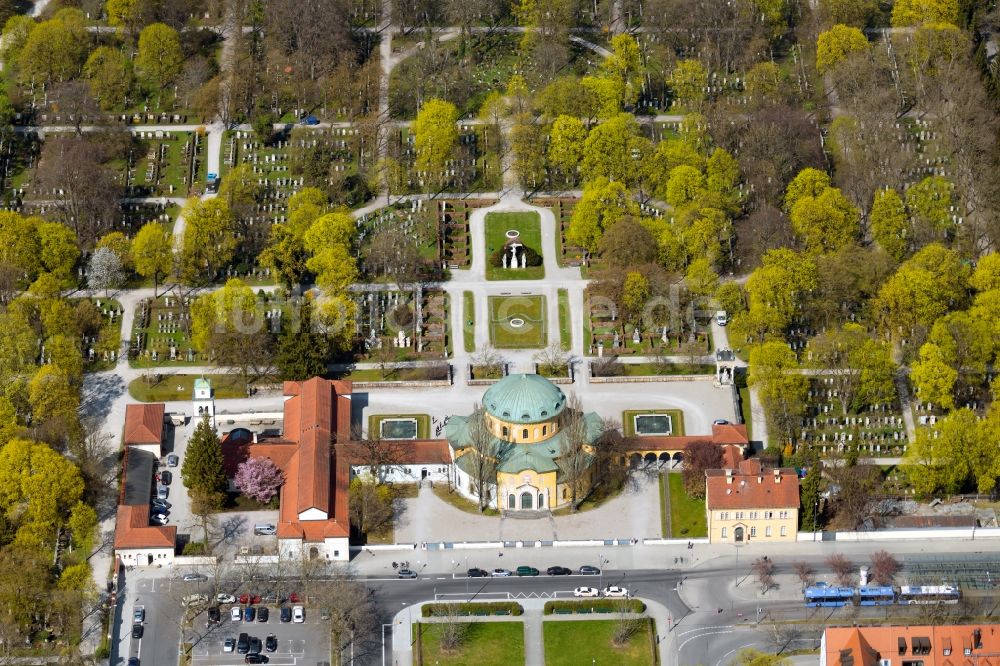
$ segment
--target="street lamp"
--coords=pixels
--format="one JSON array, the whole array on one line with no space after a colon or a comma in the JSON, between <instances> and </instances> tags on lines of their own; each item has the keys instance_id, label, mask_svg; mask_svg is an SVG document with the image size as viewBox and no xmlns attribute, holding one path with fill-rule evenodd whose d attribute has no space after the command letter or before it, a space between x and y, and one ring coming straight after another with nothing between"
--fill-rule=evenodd
<instances>
[{"instance_id":1,"label":"street lamp","mask_svg":"<svg viewBox=\"0 0 1000 666\"><path fill-rule=\"evenodd\" d=\"M817 538L817 521L818 517L819 497L816 497L814 501L814 514L813 516L814 520L813 531L814 543Z\"/></svg>"}]
</instances>

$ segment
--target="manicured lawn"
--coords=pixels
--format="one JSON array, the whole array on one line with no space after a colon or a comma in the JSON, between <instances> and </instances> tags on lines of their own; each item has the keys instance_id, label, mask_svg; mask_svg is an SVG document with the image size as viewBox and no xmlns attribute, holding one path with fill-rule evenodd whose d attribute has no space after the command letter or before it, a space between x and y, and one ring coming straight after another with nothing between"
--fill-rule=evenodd
<instances>
[{"instance_id":1,"label":"manicured lawn","mask_svg":"<svg viewBox=\"0 0 1000 666\"><path fill-rule=\"evenodd\" d=\"M489 265L490 258L495 251L503 247L507 243L506 230L516 230L520 232L519 242L540 254L543 250L541 244L540 219L537 213L522 212L518 213L490 213L486 215L485 224L487 259L486 276L488 280L526 280L543 279L545 275L544 266L509 269Z\"/></svg>"},{"instance_id":2,"label":"manicured lawn","mask_svg":"<svg viewBox=\"0 0 1000 666\"><path fill-rule=\"evenodd\" d=\"M463 334L464 348L465 352L470 353L475 351L475 318L474 297L472 291L465 291L463 294Z\"/></svg>"},{"instance_id":3,"label":"manicured lawn","mask_svg":"<svg viewBox=\"0 0 1000 666\"><path fill-rule=\"evenodd\" d=\"M682 411L675 409L654 409L652 410L624 410L622 414L622 425L625 436L630 437L636 436L634 417L638 415L669 415L671 419L671 435L678 436L684 435L684 420Z\"/></svg>"},{"instance_id":4,"label":"manicured lawn","mask_svg":"<svg viewBox=\"0 0 1000 666\"><path fill-rule=\"evenodd\" d=\"M572 345L570 329L571 318L570 317L570 308L567 289L558 289L558 308L559 320L560 342L561 346L564 351L569 351Z\"/></svg>"},{"instance_id":5,"label":"manicured lawn","mask_svg":"<svg viewBox=\"0 0 1000 666\"><path fill-rule=\"evenodd\" d=\"M499 512L495 509L491 508L487 508L481 514L477 503L466 498L444 484L440 483L433 486L433 491L436 496L443 501L462 511L479 515L494 516L499 516Z\"/></svg>"},{"instance_id":6,"label":"manicured lawn","mask_svg":"<svg viewBox=\"0 0 1000 666\"><path fill-rule=\"evenodd\" d=\"M739 391L743 421L746 426L748 439L752 441L752 415L749 389L746 387L741 387Z\"/></svg>"},{"instance_id":7,"label":"manicured lawn","mask_svg":"<svg viewBox=\"0 0 1000 666\"><path fill-rule=\"evenodd\" d=\"M380 426L383 420L392 419L415 419L417 423L417 432L416 437L419 439L428 439L430 436L430 417L426 414L381 414L369 416L368 425L368 437L373 439L381 437L380 430Z\"/></svg>"},{"instance_id":8,"label":"manicured lawn","mask_svg":"<svg viewBox=\"0 0 1000 666\"><path fill-rule=\"evenodd\" d=\"M651 363L621 363L624 370L623 376L646 376L669 375L710 375L715 373L715 366L711 364L685 364L665 363L661 364Z\"/></svg>"},{"instance_id":9,"label":"manicured lawn","mask_svg":"<svg viewBox=\"0 0 1000 666\"><path fill-rule=\"evenodd\" d=\"M567 621L548 621L543 624L546 666L577 666L581 664L594 664L598 666L650 666L656 663L651 642L652 619L637 620L642 626L623 647L615 647L612 640L617 626L617 620Z\"/></svg>"},{"instance_id":10,"label":"manicured lawn","mask_svg":"<svg viewBox=\"0 0 1000 666\"><path fill-rule=\"evenodd\" d=\"M495 348L517 349L526 348L542 348L546 346L547 336L547 325L545 315L545 297L538 295L530 296L488 296L491 342ZM523 320L523 326L513 327L510 322L516 319Z\"/></svg>"},{"instance_id":11,"label":"manicured lawn","mask_svg":"<svg viewBox=\"0 0 1000 666\"><path fill-rule=\"evenodd\" d=\"M384 374L381 368L356 369L338 376L335 378L349 380L355 382L398 381L412 381L427 380L428 378L424 368L398 368L388 367ZM443 379L447 377L440 377Z\"/></svg>"},{"instance_id":12,"label":"manicured lawn","mask_svg":"<svg viewBox=\"0 0 1000 666\"><path fill-rule=\"evenodd\" d=\"M132 381L129 385L129 393L136 400L143 402L183 401L192 399L193 393L193 382L202 375L190 375L175 374L163 376L157 383L149 383L145 377L140 377ZM247 397L245 387L241 378L235 375L216 374L204 376L210 380L216 399L243 398Z\"/></svg>"},{"instance_id":13,"label":"manicured lawn","mask_svg":"<svg viewBox=\"0 0 1000 666\"><path fill-rule=\"evenodd\" d=\"M438 664L452 666L484 666L490 664L524 664L524 637L523 622L484 622L482 623L469 623L468 632L462 645L454 652L443 652L440 647L440 624L414 624L413 632L421 631L421 653L424 664Z\"/></svg>"},{"instance_id":14,"label":"manicured lawn","mask_svg":"<svg viewBox=\"0 0 1000 666\"><path fill-rule=\"evenodd\" d=\"M682 475L678 473L668 473L668 486L670 494L672 538L694 538L707 536L707 530L704 499L691 499L684 490Z\"/></svg>"},{"instance_id":15,"label":"manicured lawn","mask_svg":"<svg viewBox=\"0 0 1000 666\"><path fill-rule=\"evenodd\" d=\"M665 478L663 474L658 475L659 501L659 507L661 526L661 538L669 538L669 534L667 516L664 510L665 506L665 496L666 492Z\"/></svg>"}]
</instances>

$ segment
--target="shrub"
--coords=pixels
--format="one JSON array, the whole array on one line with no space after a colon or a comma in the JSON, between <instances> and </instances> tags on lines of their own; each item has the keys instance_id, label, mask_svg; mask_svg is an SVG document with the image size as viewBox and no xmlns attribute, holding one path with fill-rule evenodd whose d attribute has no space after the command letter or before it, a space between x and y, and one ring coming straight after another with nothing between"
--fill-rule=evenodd
<instances>
[{"instance_id":1,"label":"shrub","mask_svg":"<svg viewBox=\"0 0 1000 666\"><path fill-rule=\"evenodd\" d=\"M624 375L624 367L615 356L607 356L595 360L592 364L593 377L611 377Z\"/></svg>"},{"instance_id":2,"label":"shrub","mask_svg":"<svg viewBox=\"0 0 1000 666\"><path fill-rule=\"evenodd\" d=\"M622 612L641 613L645 611L646 607L643 601L636 599L617 599L601 598L603 599L569 600L547 601L544 607L544 615L550 615L558 611L569 611L575 613L603 613Z\"/></svg>"},{"instance_id":3,"label":"shrub","mask_svg":"<svg viewBox=\"0 0 1000 666\"><path fill-rule=\"evenodd\" d=\"M525 245L522 245L522 250L526 256L526 266L530 267L541 266L543 262L542 256L535 250ZM490 258L490 265L496 268L503 268L503 256L505 253L509 255L509 250L507 244L501 248L493 252Z\"/></svg>"},{"instance_id":4,"label":"shrub","mask_svg":"<svg viewBox=\"0 0 1000 666\"><path fill-rule=\"evenodd\" d=\"M190 556L205 555L205 543L198 541L192 541L185 544L181 555Z\"/></svg>"},{"instance_id":5,"label":"shrub","mask_svg":"<svg viewBox=\"0 0 1000 666\"><path fill-rule=\"evenodd\" d=\"M523 614L523 609L520 604L513 602L476 602L472 603L461 603L451 604L439 603L425 604L421 611L423 617L437 617L480 615L508 614L514 616L519 616Z\"/></svg>"}]
</instances>

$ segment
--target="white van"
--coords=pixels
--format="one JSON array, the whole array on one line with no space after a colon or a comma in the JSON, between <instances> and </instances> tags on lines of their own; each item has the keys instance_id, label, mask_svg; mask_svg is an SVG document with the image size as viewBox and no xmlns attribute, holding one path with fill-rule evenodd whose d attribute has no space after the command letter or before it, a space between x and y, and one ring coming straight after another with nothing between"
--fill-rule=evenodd
<instances>
[{"instance_id":1,"label":"white van","mask_svg":"<svg viewBox=\"0 0 1000 666\"><path fill-rule=\"evenodd\" d=\"M276 535L276 526L272 524L268 523L259 523L254 525L254 534L259 535Z\"/></svg>"},{"instance_id":2,"label":"white van","mask_svg":"<svg viewBox=\"0 0 1000 666\"><path fill-rule=\"evenodd\" d=\"M726 311L717 311L715 316L715 320L718 326L726 326L728 323L728 315Z\"/></svg>"}]
</instances>

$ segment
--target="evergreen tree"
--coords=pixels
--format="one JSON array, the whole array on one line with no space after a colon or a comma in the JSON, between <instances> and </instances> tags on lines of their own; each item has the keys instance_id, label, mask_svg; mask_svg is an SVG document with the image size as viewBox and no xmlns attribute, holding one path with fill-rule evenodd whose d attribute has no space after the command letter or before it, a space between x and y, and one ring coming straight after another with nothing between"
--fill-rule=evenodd
<instances>
[{"instance_id":1,"label":"evergreen tree","mask_svg":"<svg viewBox=\"0 0 1000 666\"><path fill-rule=\"evenodd\" d=\"M303 303L301 311L301 319L299 327L288 325L283 327L279 338L276 362L282 380L303 380L324 375L327 370L329 344L325 337L313 330L312 321L312 304L308 300Z\"/></svg>"},{"instance_id":2,"label":"evergreen tree","mask_svg":"<svg viewBox=\"0 0 1000 666\"><path fill-rule=\"evenodd\" d=\"M227 484L227 480L223 465L223 457L220 441L205 415L197 426L190 440L181 471L184 486L193 492L213 494L220 507Z\"/></svg>"},{"instance_id":3,"label":"evergreen tree","mask_svg":"<svg viewBox=\"0 0 1000 666\"><path fill-rule=\"evenodd\" d=\"M800 518L800 529L807 531L813 530L814 525L818 525L818 518L815 514L819 497L821 480L821 465L816 461L810 468L806 476L802 481L800 487L800 499L801 503Z\"/></svg>"}]
</instances>

